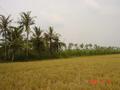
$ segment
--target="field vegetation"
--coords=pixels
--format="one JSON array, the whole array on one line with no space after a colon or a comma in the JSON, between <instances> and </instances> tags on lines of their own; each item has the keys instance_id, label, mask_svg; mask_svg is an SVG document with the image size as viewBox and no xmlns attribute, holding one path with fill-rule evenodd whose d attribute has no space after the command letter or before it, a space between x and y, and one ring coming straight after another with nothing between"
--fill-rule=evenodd
<instances>
[{"instance_id":1,"label":"field vegetation","mask_svg":"<svg viewBox=\"0 0 120 90\"><path fill-rule=\"evenodd\" d=\"M0 66L0 90L120 90L120 55L105 55L101 56L90 56L74 58L64 59L59 59L43 61L37 61L25 62L5 63L1 63Z\"/></svg>"}]
</instances>

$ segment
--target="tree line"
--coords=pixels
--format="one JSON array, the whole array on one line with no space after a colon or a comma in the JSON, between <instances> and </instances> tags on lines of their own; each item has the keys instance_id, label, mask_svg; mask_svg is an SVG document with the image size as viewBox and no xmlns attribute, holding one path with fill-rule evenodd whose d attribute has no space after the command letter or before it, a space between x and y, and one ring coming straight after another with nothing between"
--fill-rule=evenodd
<instances>
[{"instance_id":1,"label":"tree line","mask_svg":"<svg viewBox=\"0 0 120 90\"><path fill-rule=\"evenodd\" d=\"M64 57L77 56L89 55L104 54L111 54L120 53L120 49L117 47L101 47L97 45L87 44L79 44L81 45L70 43L67 45L63 42L61 42L60 38L60 34L56 33L53 29L54 28L50 26L47 31L42 30L40 27L35 25L35 20L36 18L31 16L31 12L30 11L28 12L24 12L20 13L20 17L18 21L17 20L15 24L12 23L14 22L10 15L9 16L1 15L0 16L0 59L5 61L6 60L12 60L10 61L19 60L41 59L56 58Z\"/></svg>"}]
</instances>

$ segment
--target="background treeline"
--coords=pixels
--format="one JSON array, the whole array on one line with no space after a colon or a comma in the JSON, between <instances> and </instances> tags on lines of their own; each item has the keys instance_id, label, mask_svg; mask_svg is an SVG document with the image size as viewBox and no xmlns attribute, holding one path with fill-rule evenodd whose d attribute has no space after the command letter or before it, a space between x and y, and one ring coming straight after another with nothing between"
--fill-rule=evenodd
<instances>
[{"instance_id":1,"label":"background treeline","mask_svg":"<svg viewBox=\"0 0 120 90\"><path fill-rule=\"evenodd\" d=\"M115 47L107 46L109 47L101 46L100 46L96 44L92 45L93 44L83 44L83 43L79 45L80 44L77 44L69 43L67 47L67 49L62 52L61 53L61 57L68 57L72 56L70 57L77 56L86 56L99 55L114 54L119 54L120 52L120 48L119 47Z\"/></svg>"},{"instance_id":2,"label":"background treeline","mask_svg":"<svg viewBox=\"0 0 120 90\"><path fill-rule=\"evenodd\" d=\"M35 20L36 18L31 16L31 12L22 12L18 21L13 21L10 16L8 16L0 15L0 60L7 60L11 61L18 60L24 61L27 60L40 59L59 58L69 57L76 56L92 55L107 54L115 54L120 53L120 48L116 47L102 47L97 45L87 44L79 44L81 45L70 43L67 45L64 43L60 41L60 34L54 32L53 27L50 26L47 31L43 30L38 26L35 25Z\"/></svg>"}]
</instances>

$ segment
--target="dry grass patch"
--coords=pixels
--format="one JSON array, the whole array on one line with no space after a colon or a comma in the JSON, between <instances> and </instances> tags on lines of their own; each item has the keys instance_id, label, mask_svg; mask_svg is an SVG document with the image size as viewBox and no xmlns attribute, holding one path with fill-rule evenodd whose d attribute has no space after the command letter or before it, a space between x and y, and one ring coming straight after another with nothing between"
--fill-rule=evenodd
<instances>
[{"instance_id":1,"label":"dry grass patch","mask_svg":"<svg viewBox=\"0 0 120 90\"><path fill-rule=\"evenodd\" d=\"M26 62L6 63L1 63L0 66L0 90L120 90L120 55L108 55L104 56L96 56L84 57L65 59L61 59L49 61L44 61ZM88 81L90 80L97 80L97 84L90 84L92 83ZM105 82L108 80L112 81L109 83ZM104 83L99 82L104 79Z\"/></svg>"}]
</instances>

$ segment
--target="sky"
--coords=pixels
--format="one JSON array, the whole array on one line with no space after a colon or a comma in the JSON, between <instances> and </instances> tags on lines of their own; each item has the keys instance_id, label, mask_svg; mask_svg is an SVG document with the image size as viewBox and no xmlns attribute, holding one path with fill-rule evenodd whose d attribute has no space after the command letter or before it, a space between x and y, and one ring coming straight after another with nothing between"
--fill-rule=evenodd
<instances>
[{"instance_id":1,"label":"sky","mask_svg":"<svg viewBox=\"0 0 120 90\"><path fill-rule=\"evenodd\" d=\"M43 30L47 30L49 26L53 26L55 31L61 34L61 38L63 42L69 43L71 42L80 44L81 43L91 43L106 46L120 46L120 0L0 0L0 14L9 15L9 14L13 15L11 17L15 19L13 20L17 20L20 16L19 17L20 12L27 11L32 11L32 16L36 16L38 18L35 18L36 22L36 24L42 28Z\"/></svg>"}]
</instances>

